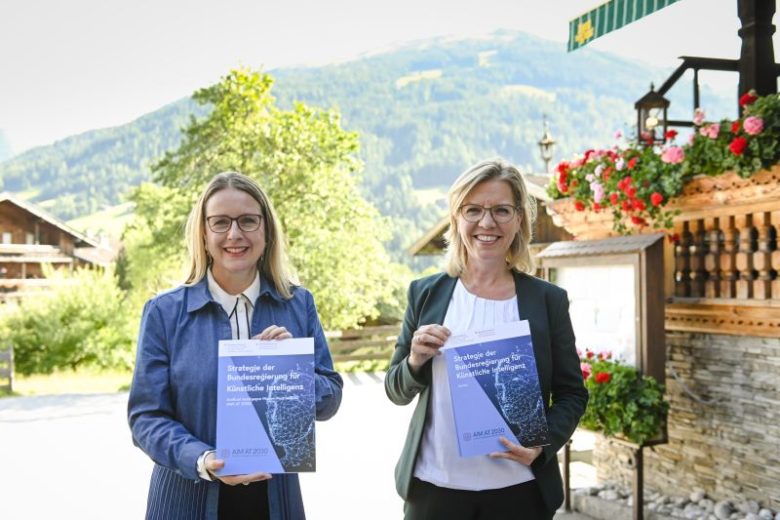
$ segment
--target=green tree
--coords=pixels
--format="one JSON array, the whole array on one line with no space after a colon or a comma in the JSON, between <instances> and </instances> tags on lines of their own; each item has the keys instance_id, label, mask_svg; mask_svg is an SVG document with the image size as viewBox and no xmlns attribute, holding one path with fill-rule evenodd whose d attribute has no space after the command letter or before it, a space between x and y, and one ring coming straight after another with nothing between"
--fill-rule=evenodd
<instances>
[{"instance_id":1,"label":"green tree","mask_svg":"<svg viewBox=\"0 0 780 520\"><path fill-rule=\"evenodd\" d=\"M197 196L214 174L229 170L238 171L253 177L263 186L273 201L288 237L290 258L301 280L315 295L325 328L346 328L378 315L378 305L397 305L398 271L392 265L382 243L389 238L388 225L375 208L361 196L360 187L357 135L341 128L339 114L332 110L316 110L297 102L290 110L279 110L271 93L273 81L269 75L247 70L233 70L217 84L197 91L193 97L197 104L211 106L210 114L200 119L193 118L185 129L182 143L152 167L153 177L162 187L143 187L134 193L137 219L129 232L139 246L129 252L125 270L133 286L142 279L149 280L148 258L181 258L185 247L181 238L184 221Z\"/></svg>"}]
</instances>

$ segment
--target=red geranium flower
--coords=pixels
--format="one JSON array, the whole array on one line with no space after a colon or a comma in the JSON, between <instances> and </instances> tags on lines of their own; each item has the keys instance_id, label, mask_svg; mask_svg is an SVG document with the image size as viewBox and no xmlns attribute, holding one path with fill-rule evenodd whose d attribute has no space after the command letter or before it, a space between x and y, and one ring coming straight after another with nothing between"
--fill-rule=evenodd
<instances>
[{"instance_id":1,"label":"red geranium flower","mask_svg":"<svg viewBox=\"0 0 780 520\"><path fill-rule=\"evenodd\" d=\"M733 122L731 126L731 132L735 134L737 134L739 131L741 127L741 122L738 120L737 120Z\"/></svg>"},{"instance_id":2,"label":"red geranium flower","mask_svg":"<svg viewBox=\"0 0 780 520\"><path fill-rule=\"evenodd\" d=\"M576 200L574 206L575 204L575 209L578 211L583 211L585 210L585 206L584 203L578 200Z\"/></svg>"},{"instance_id":3,"label":"red geranium flower","mask_svg":"<svg viewBox=\"0 0 780 520\"><path fill-rule=\"evenodd\" d=\"M592 351L588 350L587 349L586 354L587 359L592 359L594 357L594 353Z\"/></svg>"},{"instance_id":4,"label":"red geranium flower","mask_svg":"<svg viewBox=\"0 0 780 520\"><path fill-rule=\"evenodd\" d=\"M627 196L632 199L635 198L636 194L636 190L633 186L629 186L624 190Z\"/></svg>"},{"instance_id":5,"label":"red geranium flower","mask_svg":"<svg viewBox=\"0 0 780 520\"><path fill-rule=\"evenodd\" d=\"M752 90L740 96L739 102L740 106L744 107L753 103L758 99L758 97L753 90Z\"/></svg>"},{"instance_id":6,"label":"red geranium flower","mask_svg":"<svg viewBox=\"0 0 780 520\"><path fill-rule=\"evenodd\" d=\"M586 363L581 363L580 366L583 378L583 379L587 379L590 377L592 369L591 368L590 364Z\"/></svg>"},{"instance_id":7,"label":"red geranium flower","mask_svg":"<svg viewBox=\"0 0 780 520\"><path fill-rule=\"evenodd\" d=\"M741 155L744 151L747 145L747 140L743 137L737 137L730 143L729 148L732 153L736 155Z\"/></svg>"},{"instance_id":8,"label":"red geranium flower","mask_svg":"<svg viewBox=\"0 0 780 520\"><path fill-rule=\"evenodd\" d=\"M635 216L631 216L631 220L633 224L640 226L644 226L648 224L647 223L645 219L641 217Z\"/></svg>"},{"instance_id":9,"label":"red geranium flower","mask_svg":"<svg viewBox=\"0 0 780 520\"><path fill-rule=\"evenodd\" d=\"M606 372L597 372L594 377L595 377L595 382L598 384L602 384L607 383L610 381L611 377L610 373Z\"/></svg>"},{"instance_id":10,"label":"red geranium flower","mask_svg":"<svg viewBox=\"0 0 780 520\"><path fill-rule=\"evenodd\" d=\"M614 193L610 194L610 201L613 206L618 204L618 198L619 196L617 192L612 192Z\"/></svg>"},{"instance_id":11,"label":"red geranium flower","mask_svg":"<svg viewBox=\"0 0 780 520\"><path fill-rule=\"evenodd\" d=\"M634 157L629 160L627 165L628 169L632 169L635 167L638 160L637 157Z\"/></svg>"},{"instance_id":12,"label":"red geranium flower","mask_svg":"<svg viewBox=\"0 0 780 520\"><path fill-rule=\"evenodd\" d=\"M653 206L657 207L658 206L664 201L664 199L663 195L658 192L653 192L651 195L650 200Z\"/></svg>"},{"instance_id":13,"label":"red geranium flower","mask_svg":"<svg viewBox=\"0 0 780 520\"><path fill-rule=\"evenodd\" d=\"M647 208L643 200L639 199L634 199L632 202L632 207L634 210L643 211Z\"/></svg>"},{"instance_id":14,"label":"red geranium flower","mask_svg":"<svg viewBox=\"0 0 780 520\"><path fill-rule=\"evenodd\" d=\"M665 134L665 138L669 140L671 140L675 138L678 134L678 132L677 131L672 129L673 130L668 130Z\"/></svg>"}]
</instances>

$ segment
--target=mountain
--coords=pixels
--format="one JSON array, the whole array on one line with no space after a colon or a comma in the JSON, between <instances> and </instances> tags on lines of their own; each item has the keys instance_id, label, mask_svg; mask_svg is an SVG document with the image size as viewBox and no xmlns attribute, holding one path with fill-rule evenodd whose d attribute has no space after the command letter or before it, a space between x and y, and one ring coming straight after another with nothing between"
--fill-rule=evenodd
<instances>
[{"instance_id":1,"label":"mountain","mask_svg":"<svg viewBox=\"0 0 780 520\"><path fill-rule=\"evenodd\" d=\"M447 186L467 166L486 157L501 155L527 170L542 170L537 142L542 134L542 116L546 115L556 141L555 156L560 159L593 147L610 145L616 128L631 128L636 118L632 104L646 92L651 81L662 82L669 73L586 48L568 55L562 45L517 32L502 31L485 38L459 40L435 39L407 45L389 52L326 67L278 69L270 72L277 79L273 91L282 106L290 106L295 99L321 108L339 108L346 128L360 133L366 192L384 214L429 222L437 217L442 208L420 209L410 195L412 188ZM206 111L185 98L120 127L90 131L20 155L0 164L0 176L5 190L18 191L36 188L40 190L32 202L44 202L59 217L74 218L122 201L128 189L149 178L149 164L180 142L179 129L192 114L201 115ZM673 118L690 118L691 109L689 82L671 92ZM703 99L719 106L734 102L705 94Z\"/></svg>"}]
</instances>

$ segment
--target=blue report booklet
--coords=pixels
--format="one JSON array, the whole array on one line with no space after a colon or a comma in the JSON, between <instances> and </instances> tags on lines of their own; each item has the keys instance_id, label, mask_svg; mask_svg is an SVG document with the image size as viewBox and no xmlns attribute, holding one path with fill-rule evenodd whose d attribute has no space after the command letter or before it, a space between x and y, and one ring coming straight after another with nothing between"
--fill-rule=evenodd
<instances>
[{"instance_id":1,"label":"blue report booklet","mask_svg":"<svg viewBox=\"0 0 780 520\"><path fill-rule=\"evenodd\" d=\"M312 338L294 338L278 341L242 340L219 341L216 446L216 457L225 461L225 466L216 475L232 475L258 472L277 473L309 472L315 470L315 405L314 346Z\"/></svg>"},{"instance_id":2,"label":"blue report booklet","mask_svg":"<svg viewBox=\"0 0 780 520\"><path fill-rule=\"evenodd\" d=\"M446 363L460 456L467 457L507 450L498 440L502 436L525 447L549 445L549 436L528 321L524 321L501 324L492 329L474 330L451 336L442 348Z\"/></svg>"}]
</instances>

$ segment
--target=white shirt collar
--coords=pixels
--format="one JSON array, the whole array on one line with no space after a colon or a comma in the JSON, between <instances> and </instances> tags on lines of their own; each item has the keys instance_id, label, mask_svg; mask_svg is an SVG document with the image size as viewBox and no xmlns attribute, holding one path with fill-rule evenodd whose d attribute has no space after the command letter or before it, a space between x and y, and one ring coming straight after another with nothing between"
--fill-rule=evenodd
<instances>
[{"instance_id":1,"label":"white shirt collar","mask_svg":"<svg viewBox=\"0 0 780 520\"><path fill-rule=\"evenodd\" d=\"M243 296L249 304L253 307L260 293L261 284L260 277L258 272L252 284L239 295L233 295L224 290L217 282L214 278L210 268L207 271L208 289L214 299L230 314L235 306L237 297Z\"/></svg>"}]
</instances>

